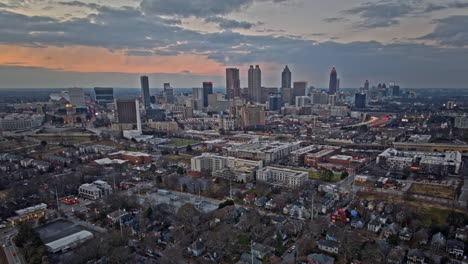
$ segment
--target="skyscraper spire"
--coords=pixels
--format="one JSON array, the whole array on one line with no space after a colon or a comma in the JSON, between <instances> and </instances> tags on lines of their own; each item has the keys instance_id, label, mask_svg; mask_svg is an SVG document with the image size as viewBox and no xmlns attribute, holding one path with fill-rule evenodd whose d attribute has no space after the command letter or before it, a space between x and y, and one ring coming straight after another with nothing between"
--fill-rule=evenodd
<instances>
[{"instance_id":1,"label":"skyscraper spire","mask_svg":"<svg viewBox=\"0 0 468 264\"><path fill-rule=\"evenodd\" d=\"M335 67L333 67L330 75L329 90L329 94L332 95L337 93L338 91L338 83L337 72Z\"/></svg>"},{"instance_id":2,"label":"skyscraper spire","mask_svg":"<svg viewBox=\"0 0 468 264\"><path fill-rule=\"evenodd\" d=\"M291 76L291 72L288 67L287 65L286 65L282 73L282 83L281 88L291 88L292 80Z\"/></svg>"}]
</instances>

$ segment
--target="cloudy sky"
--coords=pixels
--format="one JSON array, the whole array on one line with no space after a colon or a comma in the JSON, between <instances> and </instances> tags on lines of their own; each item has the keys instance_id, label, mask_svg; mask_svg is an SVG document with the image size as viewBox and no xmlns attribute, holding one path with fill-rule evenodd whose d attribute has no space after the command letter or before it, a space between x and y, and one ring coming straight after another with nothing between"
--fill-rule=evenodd
<instances>
[{"instance_id":1,"label":"cloudy sky","mask_svg":"<svg viewBox=\"0 0 468 264\"><path fill-rule=\"evenodd\" d=\"M246 69L251 64L259 64L263 71L263 86L279 86L281 72L286 63L292 71L294 80L305 81L317 87L326 87L331 66L337 67L342 87L360 87L367 78L373 84L393 81L406 88L468 88L468 0L93 0L0 0L0 88L35 87L92 87L96 86L137 87L139 74L150 74L152 87L161 87L163 82L171 82L172 86L184 88L200 86L202 81L214 81L217 87L225 86L224 68L233 66L241 69L242 86L246 85Z\"/></svg>"}]
</instances>

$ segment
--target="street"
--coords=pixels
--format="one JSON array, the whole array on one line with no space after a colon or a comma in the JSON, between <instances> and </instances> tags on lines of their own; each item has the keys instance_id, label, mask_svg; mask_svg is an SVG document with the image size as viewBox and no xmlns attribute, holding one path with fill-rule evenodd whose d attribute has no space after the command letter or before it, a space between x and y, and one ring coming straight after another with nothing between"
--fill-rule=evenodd
<instances>
[{"instance_id":1,"label":"street","mask_svg":"<svg viewBox=\"0 0 468 264\"><path fill-rule=\"evenodd\" d=\"M1 241L3 251L4 251L7 258L8 263L11 264L24 264L26 263L20 253L18 248L14 245L13 240L14 237L16 233L16 229L15 228L12 228L2 231Z\"/></svg>"}]
</instances>

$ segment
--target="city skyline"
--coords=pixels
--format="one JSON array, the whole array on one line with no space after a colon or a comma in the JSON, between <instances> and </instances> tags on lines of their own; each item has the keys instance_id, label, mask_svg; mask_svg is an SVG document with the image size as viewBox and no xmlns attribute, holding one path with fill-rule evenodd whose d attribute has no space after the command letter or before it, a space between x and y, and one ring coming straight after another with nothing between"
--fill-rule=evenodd
<instances>
[{"instance_id":1,"label":"city skyline","mask_svg":"<svg viewBox=\"0 0 468 264\"><path fill-rule=\"evenodd\" d=\"M0 42L4 55L0 60L0 88L92 87L96 86L139 87L136 76L145 75L174 83L176 87L189 88L203 80L210 80L223 86L225 68L234 67L240 70L241 87L247 87L247 68L252 64L262 66L264 86L281 87L281 70L288 64L296 80L303 80L316 87L328 87L328 69L335 65L340 71L341 87L359 88L366 79L372 83L396 81L406 88L465 88L468 81L467 67L468 1L379 1L375 2L334 0L318 5L315 1L295 0L242 0L230 2L207 0L187 4L185 0L169 1L156 0L48 1L31 0L23 1L0 0ZM301 19L286 19L293 15ZM206 10L206 4L214 7Z\"/></svg>"}]
</instances>

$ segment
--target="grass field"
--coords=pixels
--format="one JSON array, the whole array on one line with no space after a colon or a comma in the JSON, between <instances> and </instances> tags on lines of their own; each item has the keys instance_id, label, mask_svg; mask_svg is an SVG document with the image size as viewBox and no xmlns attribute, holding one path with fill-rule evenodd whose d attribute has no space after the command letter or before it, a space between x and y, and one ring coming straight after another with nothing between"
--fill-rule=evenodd
<instances>
[{"instance_id":1,"label":"grass field","mask_svg":"<svg viewBox=\"0 0 468 264\"><path fill-rule=\"evenodd\" d=\"M182 147L185 146L194 144L199 143L199 141L187 139L173 138L171 138L171 143L167 144L166 146Z\"/></svg>"},{"instance_id":2,"label":"grass field","mask_svg":"<svg viewBox=\"0 0 468 264\"><path fill-rule=\"evenodd\" d=\"M454 199L455 197L455 189L447 187L441 186L422 184L412 184L409 190L410 193L419 194L433 197L449 199Z\"/></svg>"},{"instance_id":3,"label":"grass field","mask_svg":"<svg viewBox=\"0 0 468 264\"><path fill-rule=\"evenodd\" d=\"M294 169L292 170L308 172L309 174L309 178L311 179L320 180L320 178L319 171L314 171L302 169ZM341 180L341 174L334 174L334 175L331 181L333 182L337 182Z\"/></svg>"},{"instance_id":4,"label":"grass field","mask_svg":"<svg viewBox=\"0 0 468 264\"><path fill-rule=\"evenodd\" d=\"M164 158L174 160L178 162L183 162L189 164L190 164L190 162L191 158L187 156L177 155L167 155L163 156Z\"/></svg>"},{"instance_id":5,"label":"grass field","mask_svg":"<svg viewBox=\"0 0 468 264\"><path fill-rule=\"evenodd\" d=\"M62 136L64 137L56 136L36 136L35 138L42 141L51 142L61 142L74 143L78 143L90 141L90 136Z\"/></svg>"}]
</instances>

